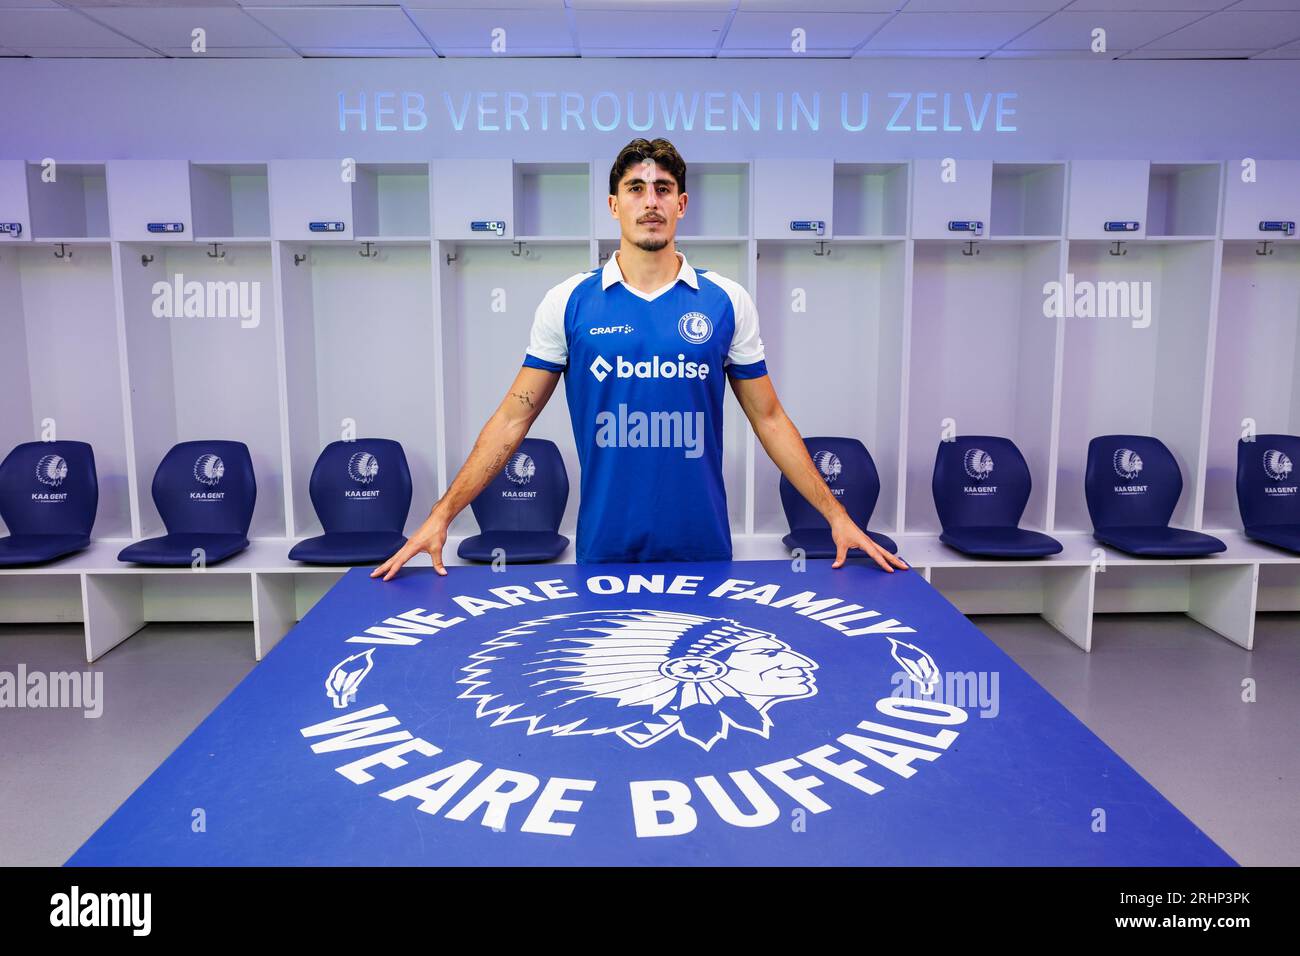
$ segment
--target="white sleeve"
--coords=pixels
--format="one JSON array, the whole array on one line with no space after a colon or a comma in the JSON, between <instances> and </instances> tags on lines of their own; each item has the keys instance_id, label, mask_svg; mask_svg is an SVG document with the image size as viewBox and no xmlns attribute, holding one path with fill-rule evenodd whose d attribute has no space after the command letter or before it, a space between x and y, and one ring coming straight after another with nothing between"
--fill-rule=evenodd
<instances>
[{"instance_id":1,"label":"white sleeve","mask_svg":"<svg viewBox=\"0 0 1300 956\"><path fill-rule=\"evenodd\" d=\"M735 315L735 327L732 341L727 357L728 363L736 365L747 365L765 359L764 347L760 335L758 313L753 299L744 287L733 281L734 291L729 289L733 303Z\"/></svg>"},{"instance_id":2,"label":"white sleeve","mask_svg":"<svg viewBox=\"0 0 1300 956\"><path fill-rule=\"evenodd\" d=\"M526 352L547 362L559 364L567 364L568 351L565 330L565 313L568 295L572 288L571 282L567 281L550 288L537 307Z\"/></svg>"}]
</instances>

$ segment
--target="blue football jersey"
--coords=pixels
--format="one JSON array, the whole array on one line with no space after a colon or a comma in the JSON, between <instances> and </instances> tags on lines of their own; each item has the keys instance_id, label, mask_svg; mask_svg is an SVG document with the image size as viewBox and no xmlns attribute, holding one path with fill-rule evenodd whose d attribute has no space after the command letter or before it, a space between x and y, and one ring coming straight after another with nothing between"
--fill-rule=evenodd
<instances>
[{"instance_id":1,"label":"blue football jersey","mask_svg":"<svg viewBox=\"0 0 1300 956\"><path fill-rule=\"evenodd\" d=\"M523 365L564 373L567 398L581 469L576 551L578 563L629 561L730 560L732 553L726 494L722 477L724 377L751 378L767 374L756 309L748 291L732 280L709 271L694 269L680 252L678 278L651 294L627 286L614 253L603 268L575 274L550 289L537 309Z\"/></svg>"}]
</instances>

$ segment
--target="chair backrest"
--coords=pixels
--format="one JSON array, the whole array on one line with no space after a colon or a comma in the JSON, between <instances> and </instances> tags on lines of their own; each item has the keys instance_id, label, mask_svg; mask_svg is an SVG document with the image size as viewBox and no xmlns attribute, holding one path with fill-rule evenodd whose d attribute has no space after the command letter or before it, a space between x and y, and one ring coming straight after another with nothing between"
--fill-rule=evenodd
<instances>
[{"instance_id":1,"label":"chair backrest","mask_svg":"<svg viewBox=\"0 0 1300 956\"><path fill-rule=\"evenodd\" d=\"M63 440L51 442L28 442L16 446L0 464L0 515L12 534L90 534L95 520L98 501L98 483L92 446L84 442Z\"/></svg>"},{"instance_id":2,"label":"chair backrest","mask_svg":"<svg viewBox=\"0 0 1300 956\"><path fill-rule=\"evenodd\" d=\"M168 533L236 533L246 535L250 525L256 498L256 485L249 448L242 442L218 440L180 442L169 450L158 467L152 483L152 496Z\"/></svg>"},{"instance_id":3,"label":"chair backrest","mask_svg":"<svg viewBox=\"0 0 1300 956\"><path fill-rule=\"evenodd\" d=\"M932 479L932 495L942 528L981 527L1016 527L1021 519L1032 489L1032 481L1028 465L1015 443L1003 436L970 435L939 442Z\"/></svg>"},{"instance_id":4,"label":"chair backrest","mask_svg":"<svg viewBox=\"0 0 1300 956\"><path fill-rule=\"evenodd\" d=\"M545 439L525 438L503 468L470 504L481 531L558 531L563 517L569 494L569 482L561 454L555 443Z\"/></svg>"},{"instance_id":5,"label":"chair backrest","mask_svg":"<svg viewBox=\"0 0 1300 956\"><path fill-rule=\"evenodd\" d=\"M875 464L865 445L855 437L804 437L805 445L811 458L832 492L858 526L865 530L873 512L880 493L880 482ZM791 531L828 528L826 520L782 474L779 486L781 502Z\"/></svg>"},{"instance_id":6,"label":"chair backrest","mask_svg":"<svg viewBox=\"0 0 1300 956\"><path fill-rule=\"evenodd\" d=\"M1087 507L1094 527L1168 526L1183 486L1180 468L1171 451L1158 439L1150 436L1124 435L1106 435L1093 438L1089 444L1084 482Z\"/></svg>"},{"instance_id":7,"label":"chair backrest","mask_svg":"<svg viewBox=\"0 0 1300 956\"><path fill-rule=\"evenodd\" d=\"M1300 436L1273 434L1259 434L1254 442L1240 440L1238 446L1237 489L1238 503L1244 526L1249 527L1276 525L1300 525L1300 500L1297 477L1293 472L1293 463L1300 458Z\"/></svg>"},{"instance_id":8,"label":"chair backrest","mask_svg":"<svg viewBox=\"0 0 1300 956\"><path fill-rule=\"evenodd\" d=\"M400 442L388 439L357 439L353 441L335 441L325 447L314 466L309 485L311 500L325 532L403 531L412 499L412 480L406 456Z\"/></svg>"}]
</instances>

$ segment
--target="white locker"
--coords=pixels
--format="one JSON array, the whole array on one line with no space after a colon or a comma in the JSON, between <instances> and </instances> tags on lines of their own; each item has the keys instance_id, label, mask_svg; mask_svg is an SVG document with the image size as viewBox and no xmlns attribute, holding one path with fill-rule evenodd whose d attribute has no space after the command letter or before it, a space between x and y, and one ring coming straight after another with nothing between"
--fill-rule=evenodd
<instances>
[{"instance_id":1,"label":"white locker","mask_svg":"<svg viewBox=\"0 0 1300 956\"><path fill-rule=\"evenodd\" d=\"M1286 221L1300 223L1300 161L1258 160L1255 165L1255 182L1242 182L1243 168L1241 162L1231 161L1227 164L1225 195L1223 234L1225 239L1272 239L1297 238L1277 232L1265 232L1260 229L1261 221Z\"/></svg>"},{"instance_id":2,"label":"white locker","mask_svg":"<svg viewBox=\"0 0 1300 956\"><path fill-rule=\"evenodd\" d=\"M1148 195L1150 183L1150 162L1145 160L1085 160L1071 162L1068 208L1068 238L1075 239L1127 240L1145 238L1147 227ZM1138 222L1138 229L1131 231L1106 231L1104 224L1108 222Z\"/></svg>"},{"instance_id":3,"label":"white locker","mask_svg":"<svg viewBox=\"0 0 1300 956\"><path fill-rule=\"evenodd\" d=\"M829 159L761 159L754 162L754 230L756 239L827 239L831 237L834 199L834 162Z\"/></svg>"},{"instance_id":4,"label":"white locker","mask_svg":"<svg viewBox=\"0 0 1300 956\"><path fill-rule=\"evenodd\" d=\"M988 235L992 198L992 160L961 159L955 161L955 180L949 181L944 171L954 168L945 160L916 160L913 173L913 209L912 234L915 239L965 239L982 238L974 233L950 230L949 225L951 221L977 221L983 224L983 236Z\"/></svg>"},{"instance_id":5,"label":"white locker","mask_svg":"<svg viewBox=\"0 0 1300 956\"><path fill-rule=\"evenodd\" d=\"M111 160L106 163L107 190L111 238L119 241L186 242L193 240L189 162L184 160Z\"/></svg>"},{"instance_id":6,"label":"white locker","mask_svg":"<svg viewBox=\"0 0 1300 956\"><path fill-rule=\"evenodd\" d=\"M513 161L509 159L443 159L432 162L431 213L433 234L436 239L451 240L499 238L513 239L515 235L514 208L514 174ZM500 231L494 228L473 229L475 221L481 224L502 223Z\"/></svg>"},{"instance_id":7,"label":"white locker","mask_svg":"<svg viewBox=\"0 0 1300 956\"><path fill-rule=\"evenodd\" d=\"M273 238L283 240L306 240L352 239L354 234L353 195L352 183L345 181L342 160L272 160L269 164L271 228ZM330 227L326 231L312 230L311 223L326 224ZM332 228L341 223L341 228Z\"/></svg>"},{"instance_id":8,"label":"white locker","mask_svg":"<svg viewBox=\"0 0 1300 956\"><path fill-rule=\"evenodd\" d=\"M21 160L2 160L0 164L0 242L31 241L31 220L27 192L26 163Z\"/></svg>"}]
</instances>

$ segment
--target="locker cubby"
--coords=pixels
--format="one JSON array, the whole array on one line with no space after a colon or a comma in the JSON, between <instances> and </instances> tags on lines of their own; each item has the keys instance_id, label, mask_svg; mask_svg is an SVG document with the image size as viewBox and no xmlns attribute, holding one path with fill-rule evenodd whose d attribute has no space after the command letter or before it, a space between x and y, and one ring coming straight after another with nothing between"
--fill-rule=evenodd
<instances>
[{"instance_id":1,"label":"locker cubby","mask_svg":"<svg viewBox=\"0 0 1300 956\"><path fill-rule=\"evenodd\" d=\"M1094 573L1091 566L1053 563L1036 566L1018 565L1009 566L930 567L930 583L964 614L1034 614L1040 616L1065 637L1085 651L1091 648Z\"/></svg>"},{"instance_id":2,"label":"locker cubby","mask_svg":"<svg viewBox=\"0 0 1300 956\"><path fill-rule=\"evenodd\" d=\"M863 237L901 237L907 233L908 166L901 163L835 163L833 193L833 232L836 239Z\"/></svg>"},{"instance_id":3,"label":"locker cubby","mask_svg":"<svg viewBox=\"0 0 1300 956\"><path fill-rule=\"evenodd\" d=\"M322 568L304 572L287 572L257 571L252 574L252 616L254 628L254 656L259 661L305 616L307 612L346 572L342 569Z\"/></svg>"},{"instance_id":4,"label":"locker cubby","mask_svg":"<svg viewBox=\"0 0 1300 956\"><path fill-rule=\"evenodd\" d=\"M937 447L951 421L957 435L993 435L1012 439L1023 454L1031 471L1032 491L1020 526L1041 531L1049 529L1049 479L1057 321L1044 315L1044 285L1060 278L1062 245L1057 241L977 243L978 255L966 255L964 246L942 241L916 242L913 267L909 380L907 478L905 530L939 532L931 485Z\"/></svg>"},{"instance_id":5,"label":"locker cubby","mask_svg":"<svg viewBox=\"0 0 1300 956\"><path fill-rule=\"evenodd\" d=\"M1258 571L1258 587L1257 612L1291 612L1300 611L1300 563L1276 561L1269 563L1260 563Z\"/></svg>"},{"instance_id":6,"label":"locker cubby","mask_svg":"<svg viewBox=\"0 0 1300 956\"><path fill-rule=\"evenodd\" d=\"M108 204L105 166L101 163L58 163L54 168L55 181L43 181L43 165L30 162L27 166L27 183L33 238L65 240L86 239L106 239L109 234Z\"/></svg>"},{"instance_id":7,"label":"locker cubby","mask_svg":"<svg viewBox=\"0 0 1300 956\"><path fill-rule=\"evenodd\" d=\"M408 534L422 522L438 493L435 410L438 385L436 327L433 317L433 284L430 243L407 244L376 241L365 258L355 243L278 243L278 270L283 306L291 511L290 536L310 537L322 531L309 496L310 476L320 452L332 441L350 438L387 438L401 442L412 474L412 503L407 523Z\"/></svg>"},{"instance_id":8,"label":"locker cubby","mask_svg":"<svg viewBox=\"0 0 1300 956\"><path fill-rule=\"evenodd\" d=\"M32 569L22 573L12 573L0 577L0 623L7 624L38 623L76 623L82 621L82 599L79 575L72 573L57 573Z\"/></svg>"},{"instance_id":9,"label":"locker cubby","mask_svg":"<svg viewBox=\"0 0 1300 956\"><path fill-rule=\"evenodd\" d=\"M1065 165L1061 163L1034 164L994 163L992 174L992 194L989 233L990 237L1059 237L1062 233L1065 196Z\"/></svg>"},{"instance_id":10,"label":"locker cubby","mask_svg":"<svg viewBox=\"0 0 1300 956\"><path fill-rule=\"evenodd\" d=\"M95 536L129 536L132 529L122 388L114 297L113 255L107 243L64 248L62 258L56 257L56 250L39 243L0 249L0 390L0 459L21 442L51 439L85 440L94 449L99 496Z\"/></svg>"},{"instance_id":11,"label":"locker cubby","mask_svg":"<svg viewBox=\"0 0 1300 956\"><path fill-rule=\"evenodd\" d=\"M122 243L118 247L129 382L136 492L142 537L164 533L162 523L151 497L152 476L167 451L180 441L208 439L242 440L251 450L257 485L257 498L249 537L285 537L280 386L277 358L278 320L269 244L229 246L221 258L212 258L210 249L198 246ZM203 293L201 315L186 316L173 293L171 314L163 286L174 288L179 280L184 301L187 283L198 282ZM241 316L235 305L248 306L248 316Z\"/></svg>"},{"instance_id":12,"label":"locker cubby","mask_svg":"<svg viewBox=\"0 0 1300 956\"><path fill-rule=\"evenodd\" d=\"M1211 237L1217 234L1221 167L1219 163L1197 164L1151 164L1145 232L1147 236Z\"/></svg>"},{"instance_id":13,"label":"locker cubby","mask_svg":"<svg viewBox=\"0 0 1300 956\"><path fill-rule=\"evenodd\" d=\"M1256 608L1258 564L1217 558L1173 560L1158 563L1144 562L1140 559L1110 560L1095 576L1095 613L1181 612L1247 650L1252 648Z\"/></svg>"},{"instance_id":14,"label":"locker cubby","mask_svg":"<svg viewBox=\"0 0 1300 956\"><path fill-rule=\"evenodd\" d=\"M378 238L427 240L430 234L430 181L428 164L358 164L353 185L353 234L357 239Z\"/></svg>"},{"instance_id":15,"label":"locker cubby","mask_svg":"<svg viewBox=\"0 0 1300 956\"><path fill-rule=\"evenodd\" d=\"M750 172L748 163L710 163L689 163L686 174L688 202L684 217L678 223L677 236L682 239L701 237L740 239L748 236L750 231ZM617 222L614 233L617 237Z\"/></svg>"},{"instance_id":16,"label":"locker cubby","mask_svg":"<svg viewBox=\"0 0 1300 956\"><path fill-rule=\"evenodd\" d=\"M1170 449L1181 468L1184 487L1171 521L1175 527L1196 528L1198 520L1197 504L1202 484L1200 458L1215 258L1214 241L1125 242L1119 256L1108 242L1074 241L1069 244L1068 273L1078 290L1083 282L1093 283L1100 301L1108 283L1150 283L1150 287L1123 285L1108 288L1136 290L1144 304L1141 317L1132 306L1139 300L1129 297L1131 317L1065 317L1058 462L1054 525L1055 529L1092 531L1082 486L1088 445L1093 436L1118 433L1156 436Z\"/></svg>"},{"instance_id":17,"label":"locker cubby","mask_svg":"<svg viewBox=\"0 0 1300 956\"><path fill-rule=\"evenodd\" d=\"M190 186L195 238L199 240L266 239L270 237L268 174L266 164L234 164L192 163L190 167Z\"/></svg>"},{"instance_id":18,"label":"locker cubby","mask_svg":"<svg viewBox=\"0 0 1300 956\"><path fill-rule=\"evenodd\" d=\"M591 187L589 179L590 170L588 163L546 162L542 163L516 163L514 167L514 234L516 238L539 237L586 239L591 231L588 201Z\"/></svg>"},{"instance_id":19,"label":"locker cubby","mask_svg":"<svg viewBox=\"0 0 1300 956\"><path fill-rule=\"evenodd\" d=\"M1224 241L1223 250L1212 392L1203 525L1210 529L1242 528L1236 493L1237 448L1248 418L1253 421L1255 432L1263 434L1300 434L1300 246L1281 242L1271 245L1267 255L1259 255L1256 241Z\"/></svg>"},{"instance_id":20,"label":"locker cubby","mask_svg":"<svg viewBox=\"0 0 1300 956\"><path fill-rule=\"evenodd\" d=\"M828 243L823 256L805 243L760 242L755 298L770 373L781 402L803 436L850 436L863 441L876 464L882 491L870 523L873 530L897 531L898 480L901 410L901 355L906 284L906 245L902 242L836 242ZM780 473L760 445L755 452L755 533L784 533L789 530L779 498Z\"/></svg>"},{"instance_id":21,"label":"locker cubby","mask_svg":"<svg viewBox=\"0 0 1300 956\"><path fill-rule=\"evenodd\" d=\"M470 453L481 428L500 405L523 362L536 309L549 288L573 274L592 269L590 242L585 238L580 242L547 241L525 243L516 256L513 243L441 242L435 245L438 278L446 433L445 450L447 469L445 484L449 486ZM529 431L529 437L552 439L561 450L570 484L569 502L559 531L571 537L575 534L580 474L562 376L551 398ZM449 535L477 534L477 525L468 506L453 520ZM417 495L411 510L423 519L435 498L423 501ZM575 370L573 374L588 374L586 370Z\"/></svg>"}]
</instances>

